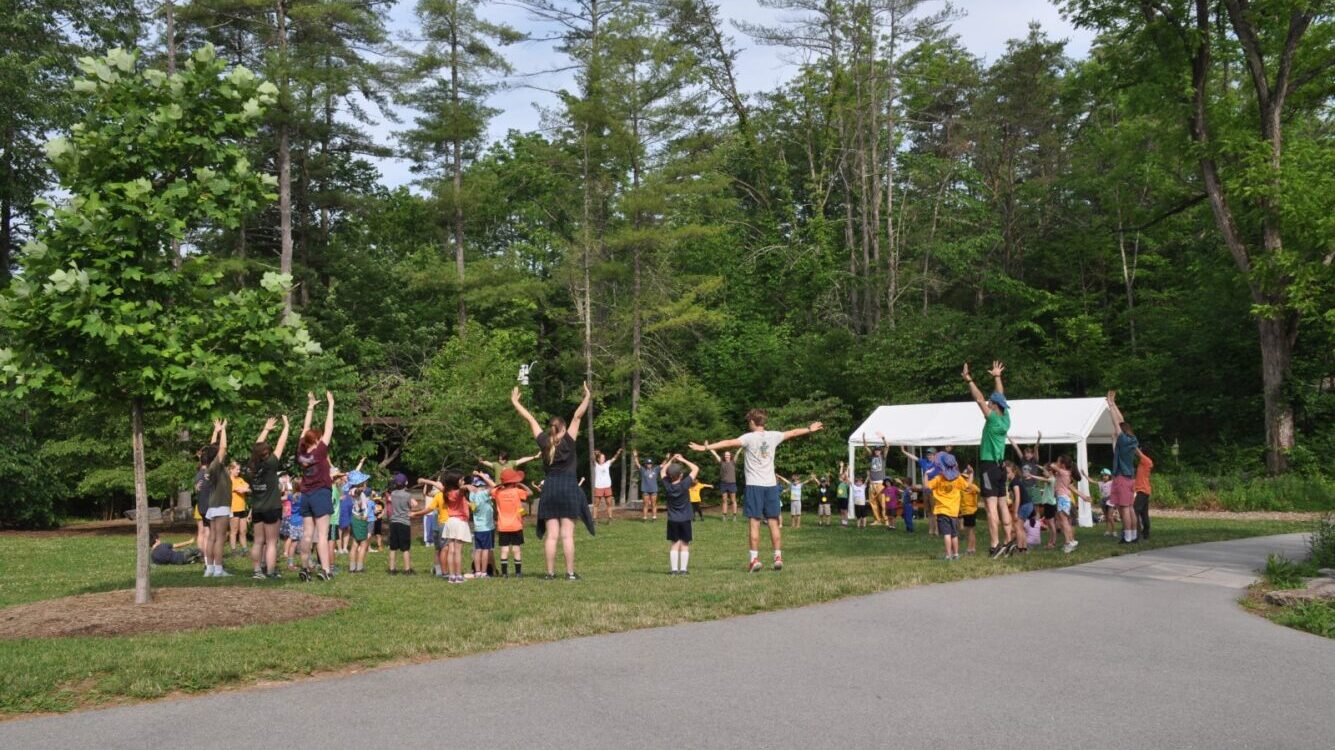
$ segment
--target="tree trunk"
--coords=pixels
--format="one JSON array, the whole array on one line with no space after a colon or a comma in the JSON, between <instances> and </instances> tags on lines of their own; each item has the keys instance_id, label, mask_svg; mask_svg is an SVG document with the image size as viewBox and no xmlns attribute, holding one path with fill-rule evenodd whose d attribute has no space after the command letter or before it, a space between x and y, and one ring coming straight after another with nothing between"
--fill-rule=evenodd
<instances>
[{"instance_id":1,"label":"tree trunk","mask_svg":"<svg viewBox=\"0 0 1335 750\"><path fill-rule=\"evenodd\" d=\"M150 556L149 541L149 518L144 443L144 433L142 421L142 401L136 397L131 403L132 415L132 433L133 467L135 499L136 551L135 582L135 604L147 604L151 599L149 567Z\"/></svg>"},{"instance_id":2,"label":"tree trunk","mask_svg":"<svg viewBox=\"0 0 1335 750\"><path fill-rule=\"evenodd\" d=\"M462 140L456 132L453 141L452 167L453 239L456 271L459 285L458 304L458 323L460 335L464 336L467 314L464 290L465 270L463 214L461 202L462 174ZM455 116L459 116L459 51L457 3L451 8L455 15L451 24L451 101Z\"/></svg>"},{"instance_id":3,"label":"tree trunk","mask_svg":"<svg viewBox=\"0 0 1335 750\"><path fill-rule=\"evenodd\" d=\"M7 187L12 184L12 146L14 138L13 127L7 127L4 134L4 139L0 146L3 155L0 159L0 186L6 186L0 193L0 289L8 284L11 274L13 232L12 228L13 214L13 207Z\"/></svg>"},{"instance_id":4,"label":"tree trunk","mask_svg":"<svg viewBox=\"0 0 1335 750\"><path fill-rule=\"evenodd\" d=\"M1258 321L1262 366L1267 470L1272 474L1279 474L1288 471L1288 453L1296 444L1294 410L1284 390L1288 379L1297 327L1293 321L1273 318L1263 318Z\"/></svg>"},{"instance_id":5,"label":"tree trunk","mask_svg":"<svg viewBox=\"0 0 1335 750\"><path fill-rule=\"evenodd\" d=\"M280 99L278 133L278 167L280 228L280 273L290 275L292 271L293 245L291 218L291 178L289 134L286 60L287 44L286 36L287 32L285 0L278 0L276 7L277 13L277 41L279 52L280 85L282 95ZM284 294L284 311L289 314L292 310L292 294L290 286Z\"/></svg>"}]
</instances>

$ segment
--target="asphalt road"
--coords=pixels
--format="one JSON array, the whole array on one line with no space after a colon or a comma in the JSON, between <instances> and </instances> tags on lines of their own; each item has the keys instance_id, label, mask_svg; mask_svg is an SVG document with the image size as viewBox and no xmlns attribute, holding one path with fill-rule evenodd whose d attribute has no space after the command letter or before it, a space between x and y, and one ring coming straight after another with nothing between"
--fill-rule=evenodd
<instances>
[{"instance_id":1,"label":"asphalt road","mask_svg":"<svg viewBox=\"0 0 1335 750\"><path fill-rule=\"evenodd\" d=\"M0 748L243 748L248 747L389 748L882 748L1330 748L1335 734L1335 642L1284 628L1240 610L1235 600L1270 551L1301 556L1303 537L1293 535L1197 545L1119 557L1071 568L901 590L795 610L573 640L329 679L0 724Z\"/></svg>"}]
</instances>

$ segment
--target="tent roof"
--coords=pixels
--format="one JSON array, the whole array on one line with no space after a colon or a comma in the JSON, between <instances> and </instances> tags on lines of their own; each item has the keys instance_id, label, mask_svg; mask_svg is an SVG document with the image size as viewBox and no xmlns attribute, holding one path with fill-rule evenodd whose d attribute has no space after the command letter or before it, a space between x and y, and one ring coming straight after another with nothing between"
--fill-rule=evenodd
<instances>
[{"instance_id":1,"label":"tent roof","mask_svg":"<svg viewBox=\"0 0 1335 750\"><path fill-rule=\"evenodd\" d=\"M978 445L981 438L983 416L975 401L946 403L890 405L880 406L849 436L849 445L861 445L864 434L870 444L877 441L876 432L882 432L891 446ZM1112 442L1114 435L1111 413L1104 398L1017 399L1009 401L1012 421L1009 437L1018 444L1034 442L1040 431L1044 443L1076 443L1083 440Z\"/></svg>"}]
</instances>

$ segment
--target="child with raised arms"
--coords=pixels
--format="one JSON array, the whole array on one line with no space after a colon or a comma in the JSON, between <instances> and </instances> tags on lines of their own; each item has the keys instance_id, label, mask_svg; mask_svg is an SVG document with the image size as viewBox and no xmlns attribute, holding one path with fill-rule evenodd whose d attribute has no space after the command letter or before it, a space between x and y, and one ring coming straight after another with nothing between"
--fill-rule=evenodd
<instances>
[{"instance_id":1,"label":"child with raised arms","mask_svg":"<svg viewBox=\"0 0 1335 750\"><path fill-rule=\"evenodd\" d=\"M669 542L670 576L688 575L689 550L693 537L691 504L689 500L690 490L694 484L699 471L697 466L678 454L667 459L662 467L660 488L666 503L668 518L666 537ZM683 465L689 469L689 475L683 472Z\"/></svg>"}]
</instances>

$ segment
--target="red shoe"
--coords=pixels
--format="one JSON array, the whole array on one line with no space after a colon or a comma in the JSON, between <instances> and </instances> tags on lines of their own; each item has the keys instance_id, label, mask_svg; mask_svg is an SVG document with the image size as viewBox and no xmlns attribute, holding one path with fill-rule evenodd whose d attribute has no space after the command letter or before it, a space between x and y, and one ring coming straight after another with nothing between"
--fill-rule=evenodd
<instances>
[{"instance_id":1,"label":"red shoe","mask_svg":"<svg viewBox=\"0 0 1335 750\"><path fill-rule=\"evenodd\" d=\"M751 560L748 566L748 572L752 573L759 572L763 567L763 565L758 558Z\"/></svg>"},{"instance_id":2,"label":"red shoe","mask_svg":"<svg viewBox=\"0 0 1335 750\"><path fill-rule=\"evenodd\" d=\"M773 564L773 569L776 571L781 571L783 568L783 561L781 556L775 556Z\"/></svg>"}]
</instances>

